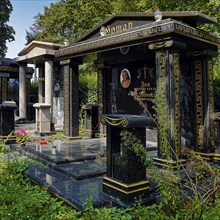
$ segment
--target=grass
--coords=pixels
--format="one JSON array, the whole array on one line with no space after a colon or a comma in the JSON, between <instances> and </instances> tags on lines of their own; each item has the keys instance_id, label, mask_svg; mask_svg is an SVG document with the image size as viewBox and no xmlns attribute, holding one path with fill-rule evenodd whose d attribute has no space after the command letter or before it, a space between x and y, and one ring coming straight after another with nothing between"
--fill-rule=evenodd
<instances>
[{"instance_id":1,"label":"grass","mask_svg":"<svg viewBox=\"0 0 220 220\"><path fill-rule=\"evenodd\" d=\"M134 207L129 207L125 209L116 207L110 208L105 207L101 208L94 208L92 204L92 198L88 199L85 211L77 211L63 202L51 196L47 189L31 183L28 179L24 177L24 171L32 164L37 162L24 158L13 156L9 158L0 159L0 220L29 219L33 220L37 219L54 220L82 219L101 220L122 219L126 220L133 219L140 219L144 220L153 219L181 219L199 219L216 220L220 219L219 208L220 210L220 195L217 181L215 184L215 189L214 194L205 194L207 197L199 196L195 188L199 186L191 181L200 181L208 175L208 178L215 173L210 166L207 167L198 157L196 161L194 156L192 167L197 168L191 171L195 178L190 180L188 184L191 188L192 195L189 199L180 202L178 194L186 183L177 182L177 178L172 174L166 173L163 176L157 175L157 183L162 197L161 201L150 206L142 206L138 204Z\"/></svg>"}]
</instances>

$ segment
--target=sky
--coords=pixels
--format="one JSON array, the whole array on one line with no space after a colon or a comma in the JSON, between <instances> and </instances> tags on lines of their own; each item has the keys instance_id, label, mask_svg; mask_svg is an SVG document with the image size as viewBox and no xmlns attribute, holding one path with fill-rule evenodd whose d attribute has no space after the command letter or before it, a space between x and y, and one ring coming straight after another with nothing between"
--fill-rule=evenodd
<instances>
[{"instance_id":1,"label":"sky","mask_svg":"<svg viewBox=\"0 0 220 220\"><path fill-rule=\"evenodd\" d=\"M48 6L52 3L54 3L58 1L59 0L11 0L11 3L13 7L13 10L10 16L10 21L9 19L8 25L12 26L16 32L15 37L15 41L9 42L7 44L8 50L6 56L6 58L13 58L17 57L17 54L25 47L26 39L25 41L26 31L31 27L34 22L34 16L35 16L39 13L43 13L44 11L44 6Z\"/></svg>"}]
</instances>

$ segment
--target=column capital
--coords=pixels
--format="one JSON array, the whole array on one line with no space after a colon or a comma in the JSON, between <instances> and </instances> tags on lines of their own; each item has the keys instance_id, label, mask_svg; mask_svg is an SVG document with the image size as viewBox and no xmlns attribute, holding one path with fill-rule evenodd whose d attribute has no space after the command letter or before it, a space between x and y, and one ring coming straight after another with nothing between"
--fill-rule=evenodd
<instances>
[{"instance_id":1,"label":"column capital","mask_svg":"<svg viewBox=\"0 0 220 220\"><path fill-rule=\"evenodd\" d=\"M149 50L157 50L159 49L172 47L173 48L184 49L186 48L186 44L185 43L170 39L168 40L162 41L149 44L148 46Z\"/></svg>"},{"instance_id":2,"label":"column capital","mask_svg":"<svg viewBox=\"0 0 220 220\"><path fill-rule=\"evenodd\" d=\"M218 53L213 51L207 50L194 50L196 51L191 51L187 53L187 56L190 57L203 57L208 56L213 57L218 55Z\"/></svg>"},{"instance_id":3,"label":"column capital","mask_svg":"<svg viewBox=\"0 0 220 220\"><path fill-rule=\"evenodd\" d=\"M60 60L60 65L78 65L82 64L82 58L80 57L81 58L70 59Z\"/></svg>"}]
</instances>

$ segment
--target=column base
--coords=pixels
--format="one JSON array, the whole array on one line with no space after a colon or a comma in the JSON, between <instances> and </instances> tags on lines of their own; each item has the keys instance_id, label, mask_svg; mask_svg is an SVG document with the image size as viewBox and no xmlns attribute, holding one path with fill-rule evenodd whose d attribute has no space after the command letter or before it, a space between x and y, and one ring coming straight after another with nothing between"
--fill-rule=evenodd
<instances>
[{"instance_id":1,"label":"column base","mask_svg":"<svg viewBox=\"0 0 220 220\"><path fill-rule=\"evenodd\" d=\"M115 179L107 177L104 177L103 180L103 192L109 195L126 203L130 203L135 202L136 199L139 199L140 196L142 200L143 199L150 196L150 192L149 181L142 181L134 183L128 184L123 183L118 181Z\"/></svg>"},{"instance_id":2,"label":"column base","mask_svg":"<svg viewBox=\"0 0 220 220\"><path fill-rule=\"evenodd\" d=\"M87 130L86 129L83 133L83 137L89 138L93 138L97 137L97 133L98 135L97 131Z\"/></svg>"},{"instance_id":3,"label":"column base","mask_svg":"<svg viewBox=\"0 0 220 220\"><path fill-rule=\"evenodd\" d=\"M214 159L214 155L216 154L212 153L207 153L199 152L195 152L196 155L200 155L202 158L203 159L210 162Z\"/></svg>"},{"instance_id":4,"label":"column base","mask_svg":"<svg viewBox=\"0 0 220 220\"><path fill-rule=\"evenodd\" d=\"M215 154L217 153L213 154L213 161L216 163L220 164L220 154Z\"/></svg>"},{"instance_id":5,"label":"column base","mask_svg":"<svg viewBox=\"0 0 220 220\"><path fill-rule=\"evenodd\" d=\"M76 136L72 137L63 135L63 138L69 140L79 140L83 138L80 136Z\"/></svg>"},{"instance_id":6,"label":"column base","mask_svg":"<svg viewBox=\"0 0 220 220\"><path fill-rule=\"evenodd\" d=\"M51 131L47 132L35 131L35 133L34 131L35 135L42 137L43 136L50 136L56 133Z\"/></svg>"},{"instance_id":7,"label":"column base","mask_svg":"<svg viewBox=\"0 0 220 220\"><path fill-rule=\"evenodd\" d=\"M98 138L103 138L107 137L107 135L103 133L104 134L98 133L97 132L95 137Z\"/></svg>"},{"instance_id":8,"label":"column base","mask_svg":"<svg viewBox=\"0 0 220 220\"><path fill-rule=\"evenodd\" d=\"M162 168L170 168L174 170L175 170L179 168L181 169L185 167L186 165L186 160L182 160L184 159L176 161L163 159L159 158L153 158L153 161L154 165L155 165Z\"/></svg>"}]
</instances>

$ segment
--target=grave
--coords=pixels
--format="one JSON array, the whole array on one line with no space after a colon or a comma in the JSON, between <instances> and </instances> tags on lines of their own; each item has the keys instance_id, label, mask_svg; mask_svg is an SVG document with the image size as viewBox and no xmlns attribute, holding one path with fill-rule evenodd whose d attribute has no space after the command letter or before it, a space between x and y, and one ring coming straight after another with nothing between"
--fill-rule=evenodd
<instances>
[{"instance_id":1,"label":"grave","mask_svg":"<svg viewBox=\"0 0 220 220\"><path fill-rule=\"evenodd\" d=\"M183 147L194 149L200 155L211 161L220 157L216 151L214 121L213 76L212 59L217 54L220 41L219 37L198 28L198 25L208 23L217 24L216 20L198 12L162 12L159 20L156 13L145 12L141 13L128 13L116 14L102 22L78 39L71 45L63 47L55 52L55 57L60 63L64 81L64 135L70 137L78 137L78 82L79 66L82 62L84 56L91 53L97 53L97 59L95 63L98 73L98 109L99 119L106 118L107 130L107 175L103 180L104 193L100 193L101 196L119 198L126 204L131 204L138 195L150 196L150 189L143 168L130 151L125 151L125 158L120 155L120 146L121 140L119 136L120 132L127 129L135 134L143 145L146 140L146 127L155 127L147 120L155 115L155 103L159 102L161 115L167 114L158 125L159 117L157 118L158 140L157 138L158 148L157 157L153 158L155 165L165 168L170 167L185 166L186 162L181 151ZM104 125L99 125L99 134L104 136L105 130ZM102 190L100 182L96 178L96 189ZM157 99L159 91L162 95L162 99ZM56 187L61 189L62 181ZM83 186L81 190L76 187L84 195ZM166 124L163 131L162 123ZM57 155L48 155L53 158ZM67 187L72 187L70 182ZM70 161L70 157L64 159ZM66 172L65 167L61 168Z\"/></svg>"},{"instance_id":2,"label":"grave","mask_svg":"<svg viewBox=\"0 0 220 220\"><path fill-rule=\"evenodd\" d=\"M17 104L16 106L15 102L5 102L2 104L0 104L0 136L6 137L7 136L13 131L15 130L15 124L14 126L15 120L15 109L17 108Z\"/></svg>"},{"instance_id":3,"label":"grave","mask_svg":"<svg viewBox=\"0 0 220 220\"><path fill-rule=\"evenodd\" d=\"M74 44L61 48L55 52L55 57L62 63L67 83L70 72L75 80L74 91L78 90L77 83L78 66L82 61L83 56L90 53L97 53L97 59L95 63L98 73L98 92L99 118L104 114L128 114L154 116L155 112L154 107L155 96L159 90L163 93L165 102L163 112L167 112L164 122L167 126L165 133L158 129L158 155L154 163L162 167L185 165L181 152L182 147L192 148L201 155L205 155L212 160L215 152L215 131L214 120L211 116L214 112L212 59L217 54L220 41L219 37L198 28L199 25L208 23L217 24L215 19L196 11L188 12L161 12L158 20L157 13L152 12L115 14L99 24L77 40ZM65 120L66 128L74 130L74 122L70 120ZM64 107L66 112L71 108L70 116L74 111L74 106L69 107L69 102ZM168 140L169 150L168 156L166 153L164 140ZM99 129L100 134L104 134L105 128L100 124ZM74 97L71 91L70 99ZM67 87L72 85L68 83Z\"/></svg>"},{"instance_id":4,"label":"grave","mask_svg":"<svg viewBox=\"0 0 220 220\"><path fill-rule=\"evenodd\" d=\"M83 134L83 136L89 138L93 138L97 136L98 132L98 105L92 104L87 104L82 107L82 108L84 112L85 130Z\"/></svg>"},{"instance_id":5,"label":"grave","mask_svg":"<svg viewBox=\"0 0 220 220\"><path fill-rule=\"evenodd\" d=\"M19 65L15 63L14 63L13 59L7 58L0 58L0 104L1 104L6 101L14 101L18 107L19 104ZM33 104L31 98L31 89L30 91L31 85L31 80L33 72L34 72L32 67L25 67L26 75L25 82L27 91L26 92L26 98L22 97L25 99L24 102L27 103L27 119L31 121L34 118L35 114L33 110ZM16 115L18 115L18 108L16 111Z\"/></svg>"},{"instance_id":6,"label":"grave","mask_svg":"<svg viewBox=\"0 0 220 220\"><path fill-rule=\"evenodd\" d=\"M103 115L101 118L101 122L105 125L107 125L107 144L106 148L107 156L107 170L106 177L103 178L103 192L120 200L127 204L131 204L135 202L135 200L141 197L142 201L146 203L146 197L149 204L150 190L149 182L146 178L146 168L143 162L133 149L130 149L129 146L125 146L121 139L121 132L126 131L130 132L135 138L143 147L146 151L146 127L152 127L156 125L153 119L149 117L137 115L117 114L111 114L109 115Z\"/></svg>"}]
</instances>

